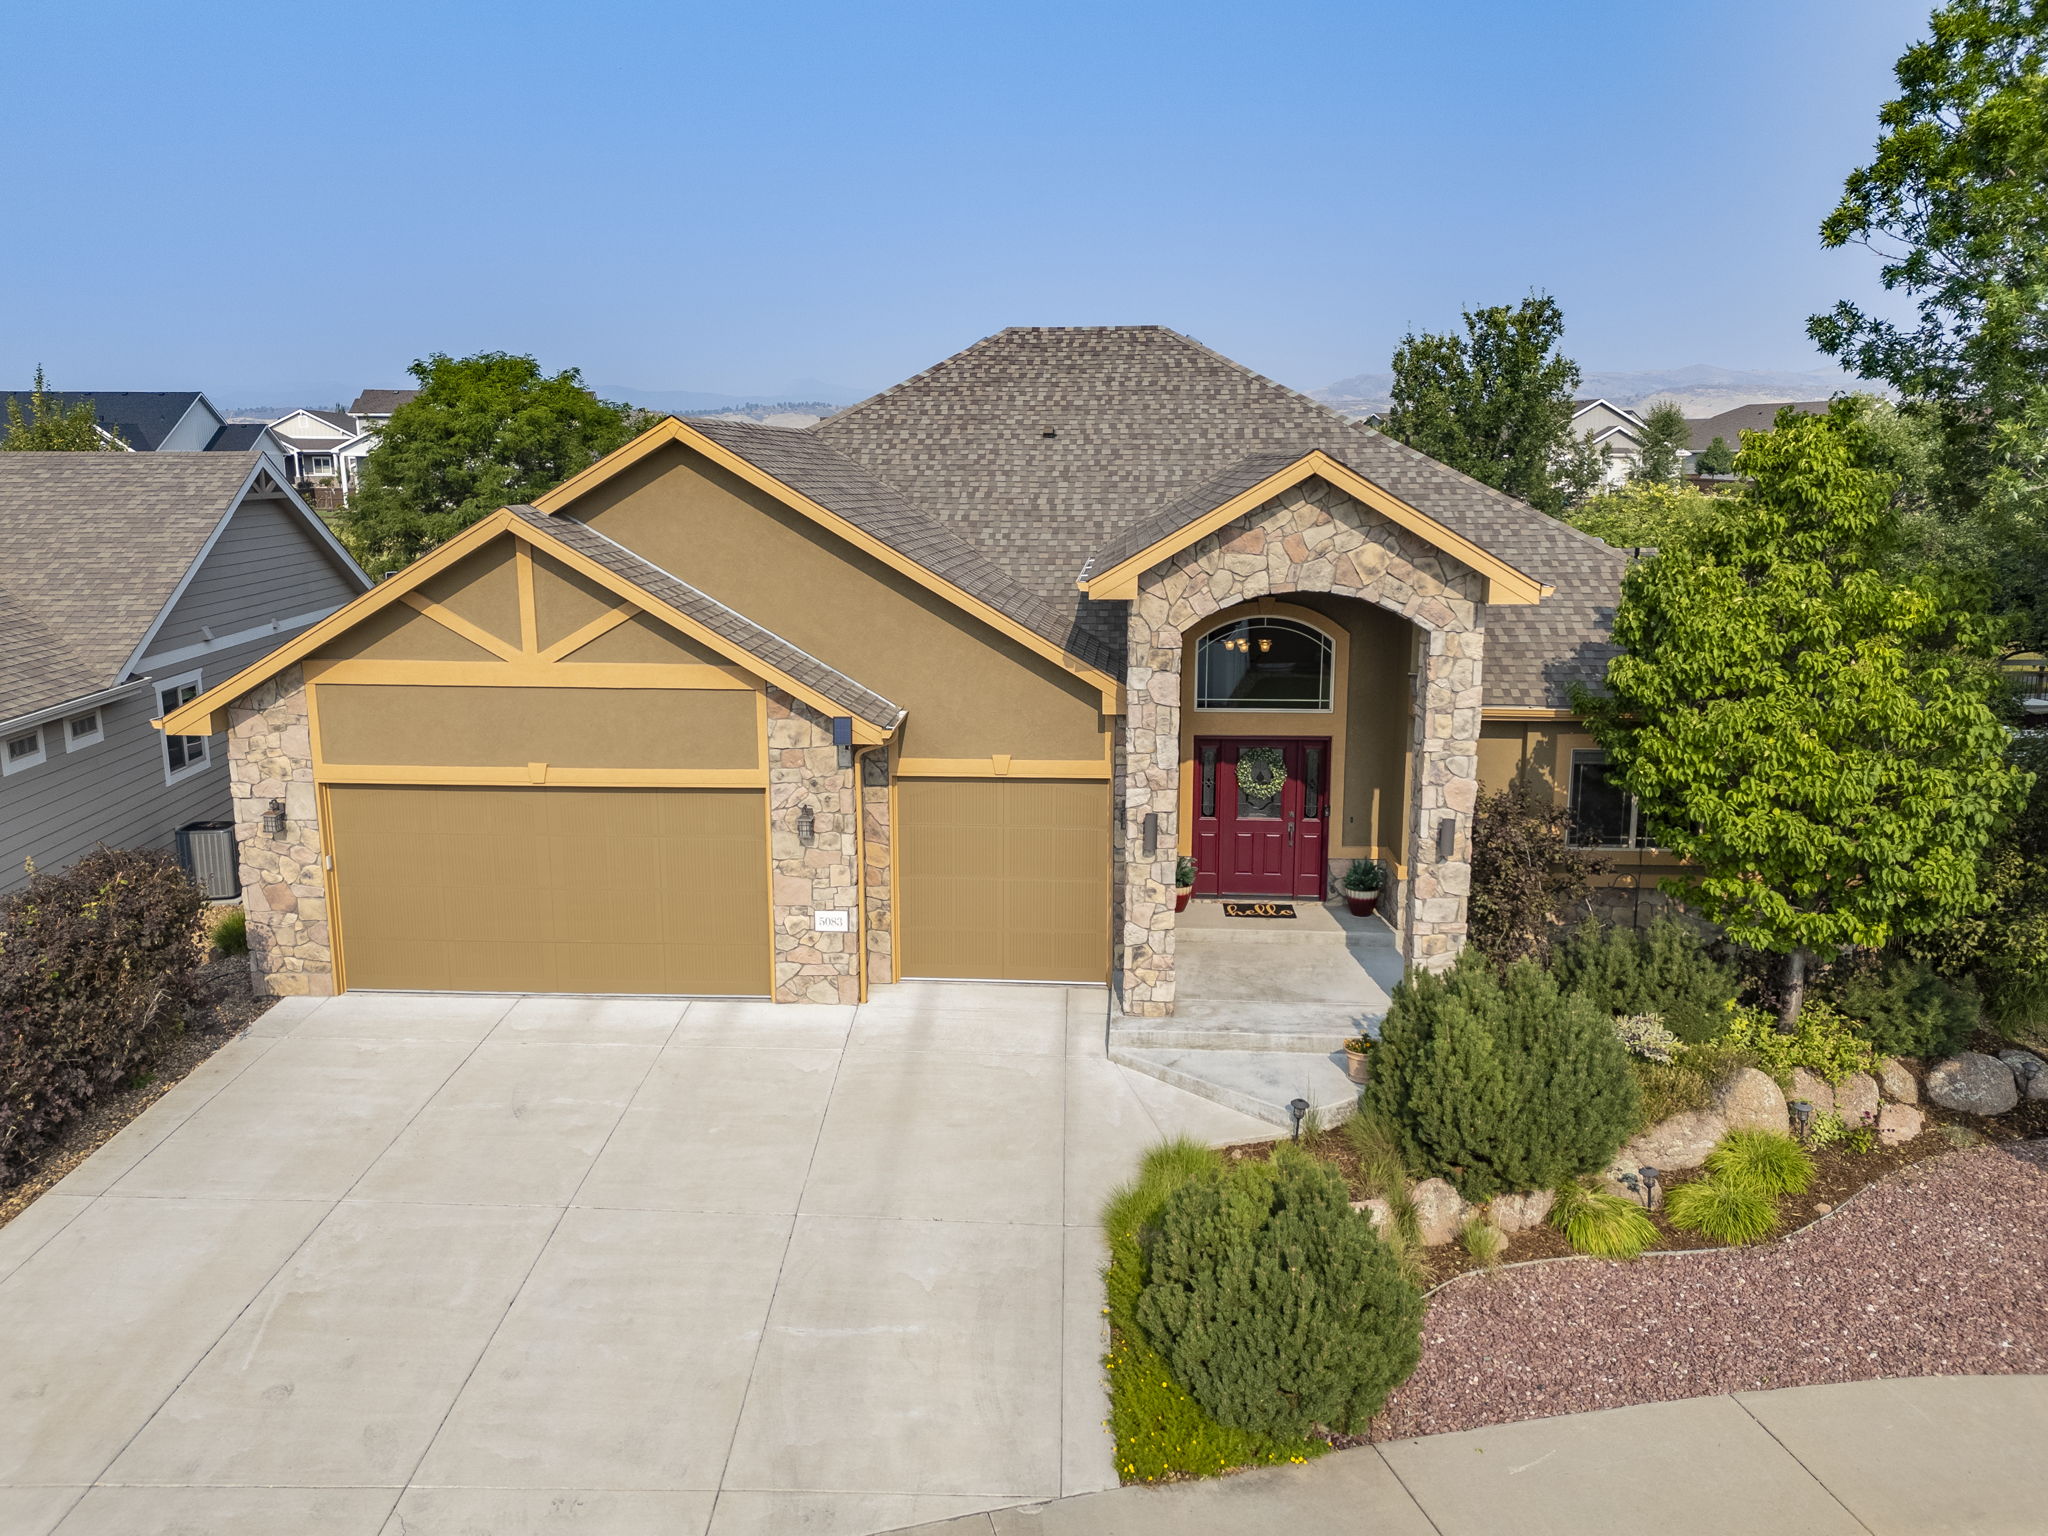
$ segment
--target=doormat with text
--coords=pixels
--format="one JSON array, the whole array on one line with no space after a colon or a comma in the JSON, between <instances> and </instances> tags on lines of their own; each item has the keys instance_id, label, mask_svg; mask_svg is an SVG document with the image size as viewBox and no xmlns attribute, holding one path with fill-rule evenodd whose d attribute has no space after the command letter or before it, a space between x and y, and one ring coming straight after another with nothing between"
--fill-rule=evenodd
<instances>
[{"instance_id":1,"label":"doormat with text","mask_svg":"<svg viewBox=\"0 0 2048 1536\"><path fill-rule=\"evenodd\" d=\"M1295 919L1297 914L1294 906L1288 903L1224 901L1223 906L1224 914L1228 917L1274 919Z\"/></svg>"}]
</instances>

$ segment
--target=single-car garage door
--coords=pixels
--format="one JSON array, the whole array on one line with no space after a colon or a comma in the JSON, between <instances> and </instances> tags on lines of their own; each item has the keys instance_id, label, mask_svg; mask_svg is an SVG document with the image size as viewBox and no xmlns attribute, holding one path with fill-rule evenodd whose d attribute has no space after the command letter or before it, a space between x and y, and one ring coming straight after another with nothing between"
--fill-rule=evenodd
<instances>
[{"instance_id":1,"label":"single-car garage door","mask_svg":"<svg viewBox=\"0 0 2048 1536\"><path fill-rule=\"evenodd\" d=\"M331 786L326 793L345 985L366 989L760 995L770 991L770 940L763 796L759 790Z\"/></svg>"},{"instance_id":2,"label":"single-car garage door","mask_svg":"<svg viewBox=\"0 0 2048 1536\"><path fill-rule=\"evenodd\" d=\"M1109 785L1103 782L988 779L904 779L897 789L899 929L904 977L1103 983L1109 966Z\"/></svg>"}]
</instances>

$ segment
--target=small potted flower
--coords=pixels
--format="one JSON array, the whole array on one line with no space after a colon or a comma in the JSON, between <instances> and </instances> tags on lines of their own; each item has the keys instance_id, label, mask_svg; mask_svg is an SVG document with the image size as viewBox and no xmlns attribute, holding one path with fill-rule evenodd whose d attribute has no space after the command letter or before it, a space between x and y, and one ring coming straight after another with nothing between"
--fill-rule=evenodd
<instances>
[{"instance_id":1,"label":"small potted flower","mask_svg":"<svg viewBox=\"0 0 2048 1536\"><path fill-rule=\"evenodd\" d=\"M1355 916L1365 916L1374 914L1384 884L1385 872L1381 863L1370 859L1352 860L1341 882L1350 913Z\"/></svg>"},{"instance_id":2,"label":"small potted flower","mask_svg":"<svg viewBox=\"0 0 2048 1536\"><path fill-rule=\"evenodd\" d=\"M1175 912L1184 911L1193 892L1197 876L1197 863L1191 856L1183 855L1178 857L1177 868Z\"/></svg>"},{"instance_id":3,"label":"small potted flower","mask_svg":"<svg viewBox=\"0 0 2048 1536\"><path fill-rule=\"evenodd\" d=\"M1375 1042L1369 1035L1361 1034L1345 1041L1345 1062L1348 1075L1355 1084L1365 1084L1369 1078L1369 1057Z\"/></svg>"}]
</instances>

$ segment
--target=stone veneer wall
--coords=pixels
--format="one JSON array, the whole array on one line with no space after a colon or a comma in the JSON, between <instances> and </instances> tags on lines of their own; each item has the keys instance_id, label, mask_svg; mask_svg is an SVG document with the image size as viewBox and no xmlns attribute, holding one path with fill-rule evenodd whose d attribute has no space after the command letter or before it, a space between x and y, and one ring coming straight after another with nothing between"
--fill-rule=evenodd
<instances>
[{"instance_id":1,"label":"stone veneer wall","mask_svg":"<svg viewBox=\"0 0 2048 1536\"><path fill-rule=\"evenodd\" d=\"M864 935L870 985L895 980L892 867L893 847L892 787L891 766L884 749L875 748L860 757L863 873L866 905Z\"/></svg>"},{"instance_id":2,"label":"stone veneer wall","mask_svg":"<svg viewBox=\"0 0 2048 1536\"><path fill-rule=\"evenodd\" d=\"M1472 813L1476 800L1483 641L1482 577L1320 479L1310 480L1274 498L1146 573L1129 613L1126 734L1119 821L1125 853L1120 920L1122 1007L1130 1016L1157 1017L1172 1013L1175 992L1173 886L1178 844L1181 674L1185 631L1216 611L1260 597L1304 590L1372 601L1405 617L1423 633L1412 720L1414 804L1409 808L1406 879L1398 893L1401 950L1410 963L1443 969L1463 946ZM1149 860L1141 854L1143 819L1150 812L1159 816L1158 852ZM1449 858L1437 856L1437 824L1448 816L1456 829Z\"/></svg>"},{"instance_id":3,"label":"stone veneer wall","mask_svg":"<svg viewBox=\"0 0 2048 1536\"><path fill-rule=\"evenodd\" d=\"M859 932L856 821L861 805L853 768L838 767L838 749L832 744L830 719L782 691L770 688L767 693L768 788L774 941L774 998L782 1002L853 1003L859 1000ZM812 917L818 909L848 912L849 932L816 932ZM812 845L802 845L798 816L806 805L815 813Z\"/></svg>"},{"instance_id":4,"label":"stone veneer wall","mask_svg":"<svg viewBox=\"0 0 2048 1536\"><path fill-rule=\"evenodd\" d=\"M312 770L306 697L300 668L293 664L229 707L228 753L230 785L240 855L250 963L256 990L261 995L332 995L333 982L323 847ZM273 799L283 800L287 825L281 838L267 837L261 822Z\"/></svg>"}]
</instances>

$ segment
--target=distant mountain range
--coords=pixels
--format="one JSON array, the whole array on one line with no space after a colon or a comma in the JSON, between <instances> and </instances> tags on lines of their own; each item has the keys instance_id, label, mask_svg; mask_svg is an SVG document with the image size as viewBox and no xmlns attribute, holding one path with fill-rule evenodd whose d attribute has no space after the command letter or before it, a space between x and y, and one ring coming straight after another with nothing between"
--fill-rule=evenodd
<instances>
[{"instance_id":1,"label":"distant mountain range","mask_svg":"<svg viewBox=\"0 0 2048 1536\"><path fill-rule=\"evenodd\" d=\"M1617 405L1634 406L1660 399L1674 400L1689 418L1704 418L1745 404L1824 399L1840 391L1874 388L1834 369L1799 371L1742 370L1697 364L1666 370L1622 371L1587 371L1582 377L1578 395L1583 398L1604 398ZM1392 373L1365 373L1343 379L1310 394L1347 415L1361 416L1385 410L1391 401Z\"/></svg>"}]
</instances>

